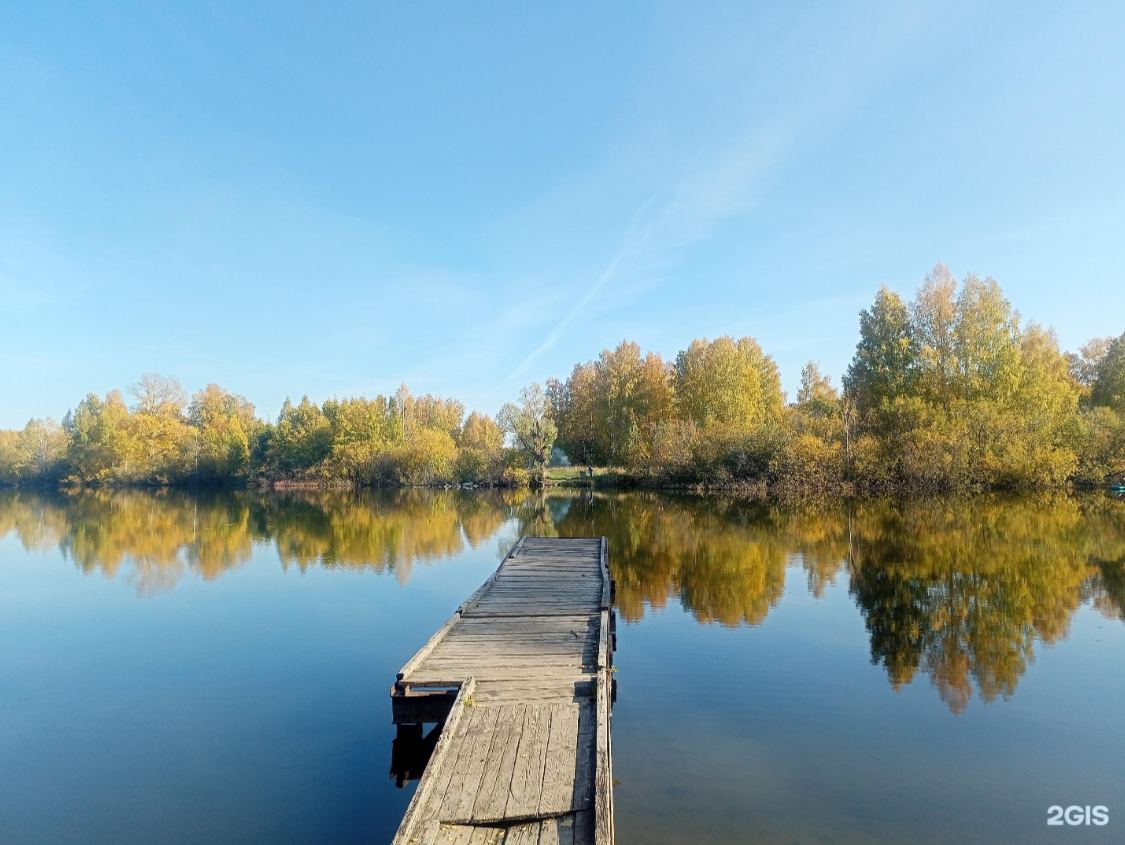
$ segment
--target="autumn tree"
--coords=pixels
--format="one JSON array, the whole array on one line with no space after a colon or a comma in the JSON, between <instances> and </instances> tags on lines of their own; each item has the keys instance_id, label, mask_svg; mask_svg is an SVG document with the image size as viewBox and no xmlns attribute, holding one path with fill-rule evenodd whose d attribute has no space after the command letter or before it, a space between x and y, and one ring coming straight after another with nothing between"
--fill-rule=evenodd
<instances>
[{"instance_id":1,"label":"autumn tree","mask_svg":"<svg viewBox=\"0 0 1125 845\"><path fill-rule=\"evenodd\" d=\"M738 340L728 336L714 340L696 340L676 357L674 391L677 413L701 427L717 424L738 432L748 432L769 420L779 418L782 405L782 394L777 366L753 338L745 337Z\"/></svg>"},{"instance_id":2,"label":"autumn tree","mask_svg":"<svg viewBox=\"0 0 1125 845\"><path fill-rule=\"evenodd\" d=\"M251 439L259 425L253 406L246 398L229 392L216 384L211 384L192 396L187 416L191 428L192 474L196 479L212 483L229 483L245 479L249 469Z\"/></svg>"},{"instance_id":3,"label":"autumn tree","mask_svg":"<svg viewBox=\"0 0 1125 845\"><path fill-rule=\"evenodd\" d=\"M163 482L172 478L183 469L182 453L186 445L186 422L182 413L187 402L187 395L176 379L146 372L138 382L129 388L136 401L129 418L127 447L131 458L130 462L135 468L134 480Z\"/></svg>"},{"instance_id":4,"label":"autumn tree","mask_svg":"<svg viewBox=\"0 0 1125 845\"><path fill-rule=\"evenodd\" d=\"M1075 470L1078 462L1072 429L1079 391L1053 333L1033 324L1021 329L1018 316L995 281L968 274L959 286L946 266L938 264L927 276L913 301L906 305L893 293L881 289L871 310L860 313L861 338L845 381L847 398L860 410L858 438L849 447L852 474L863 483L876 479L923 487L1020 486L1063 483Z\"/></svg>"},{"instance_id":5,"label":"autumn tree","mask_svg":"<svg viewBox=\"0 0 1125 845\"><path fill-rule=\"evenodd\" d=\"M455 475L458 481L465 482L483 481L498 476L500 472L500 463L504 440L504 432L500 425L487 416L474 411L468 417L463 424L460 435L460 443L456 460Z\"/></svg>"},{"instance_id":6,"label":"autumn tree","mask_svg":"<svg viewBox=\"0 0 1125 845\"><path fill-rule=\"evenodd\" d=\"M108 392L104 400L92 392L64 417L63 426L68 436L68 478L72 483L103 484L118 480L129 472L129 411L119 391Z\"/></svg>"},{"instance_id":7,"label":"autumn tree","mask_svg":"<svg viewBox=\"0 0 1125 845\"><path fill-rule=\"evenodd\" d=\"M0 430L0 485L8 485L17 484L20 480L18 467L20 463L18 441L19 437L18 432L10 430Z\"/></svg>"}]
</instances>

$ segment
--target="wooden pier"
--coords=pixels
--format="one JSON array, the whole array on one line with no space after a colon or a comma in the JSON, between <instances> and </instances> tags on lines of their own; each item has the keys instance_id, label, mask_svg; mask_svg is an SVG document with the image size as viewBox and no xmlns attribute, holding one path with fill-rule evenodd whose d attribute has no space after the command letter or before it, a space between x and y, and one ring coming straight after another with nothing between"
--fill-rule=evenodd
<instances>
[{"instance_id":1,"label":"wooden pier","mask_svg":"<svg viewBox=\"0 0 1125 845\"><path fill-rule=\"evenodd\" d=\"M522 538L480 589L466 601L403 668L391 691L393 720L401 729L422 731L423 723L445 721L423 774L394 841L394 845L501 845L613 845L610 715L614 686L611 672L615 633L606 539Z\"/></svg>"}]
</instances>

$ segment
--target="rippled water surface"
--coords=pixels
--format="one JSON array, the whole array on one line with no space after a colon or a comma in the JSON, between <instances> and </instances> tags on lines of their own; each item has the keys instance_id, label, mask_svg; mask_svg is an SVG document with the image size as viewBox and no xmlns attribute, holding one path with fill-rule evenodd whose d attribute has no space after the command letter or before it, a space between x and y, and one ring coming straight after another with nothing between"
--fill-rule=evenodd
<instances>
[{"instance_id":1,"label":"rippled water surface","mask_svg":"<svg viewBox=\"0 0 1125 845\"><path fill-rule=\"evenodd\" d=\"M389 843L412 792L389 777L392 738L388 690L396 671L490 572L518 535L607 536L617 592L619 674L613 726L617 842L900 843L1122 842L1125 813L1125 502L1108 496L784 504L645 494L536 496L457 490L273 495L106 492L42 495L0 490L0 843ZM1106 805L1109 825L1048 827L1048 806Z\"/></svg>"}]
</instances>

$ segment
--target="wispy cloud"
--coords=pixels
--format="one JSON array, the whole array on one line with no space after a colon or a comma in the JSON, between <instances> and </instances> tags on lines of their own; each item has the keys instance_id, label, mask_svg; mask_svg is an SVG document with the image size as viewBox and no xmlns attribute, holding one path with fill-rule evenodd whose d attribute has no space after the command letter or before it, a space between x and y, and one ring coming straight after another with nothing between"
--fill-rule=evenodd
<instances>
[{"instance_id":1,"label":"wispy cloud","mask_svg":"<svg viewBox=\"0 0 1125 845\"><path fill-rule=\"evenodd\" d=\"M528 355L507 377L508 381L523 375L540 355L555 345L559 339L575 320L579 318L607 284L629 267L630 261L647 250L654 231L673 213L682 195L682 190L666 206L657 219L644 222L645 217L660 200L660 192L654 193L637 208L632 217L621 246L586 293L564 316L548 334L541 344Z\"/></svg>"},{"instance_id":2,"label":"wispy cloud","mask_svg":"<svg viewBox=\"0 0 1125 845\"><path fill-rule=\"evenodd\" d=\"M556 345L572 326L591 312L594 301L612 284L636 277L643 272L654 272L670 261L686 246L704 237L719 221L748 207L753 185L776 159L786 133L780 126L742 138L737 146L707 161L699 154L683 169L683 175L673 188L660 188L652 192L634 211L618 248L586 292L551 329L541 343L527 355L505 380L510 381L525 374L539 357Z\"/></svg>"}]
</instances>

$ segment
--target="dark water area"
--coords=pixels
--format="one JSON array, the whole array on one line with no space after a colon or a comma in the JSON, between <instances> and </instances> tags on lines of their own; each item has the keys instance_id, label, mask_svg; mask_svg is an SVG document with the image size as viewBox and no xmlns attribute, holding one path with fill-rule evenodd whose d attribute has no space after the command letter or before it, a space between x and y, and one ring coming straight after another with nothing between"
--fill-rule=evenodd
<instances>
[{"instance_id":1,"label":"dark water area","mask_svg":"<svg viewBox=\"0 0 1125 845\"><path fill-rule=\"evenodd\" d=\"M1109 495L941 500L774 503L640 493L552 495L412 490L281 494L102 492L45 495L0 490L0 843L387 843L412 795L389 775L393 738L388 691L397 670L492 570L519 535L608 536L618 611L618 697L613 716L616 827L618 843L1117 843L1125 840L1125 503ZM1047 825L1052 805L1106 806L1109 824Z\"/></svg>"}]
</instances>

